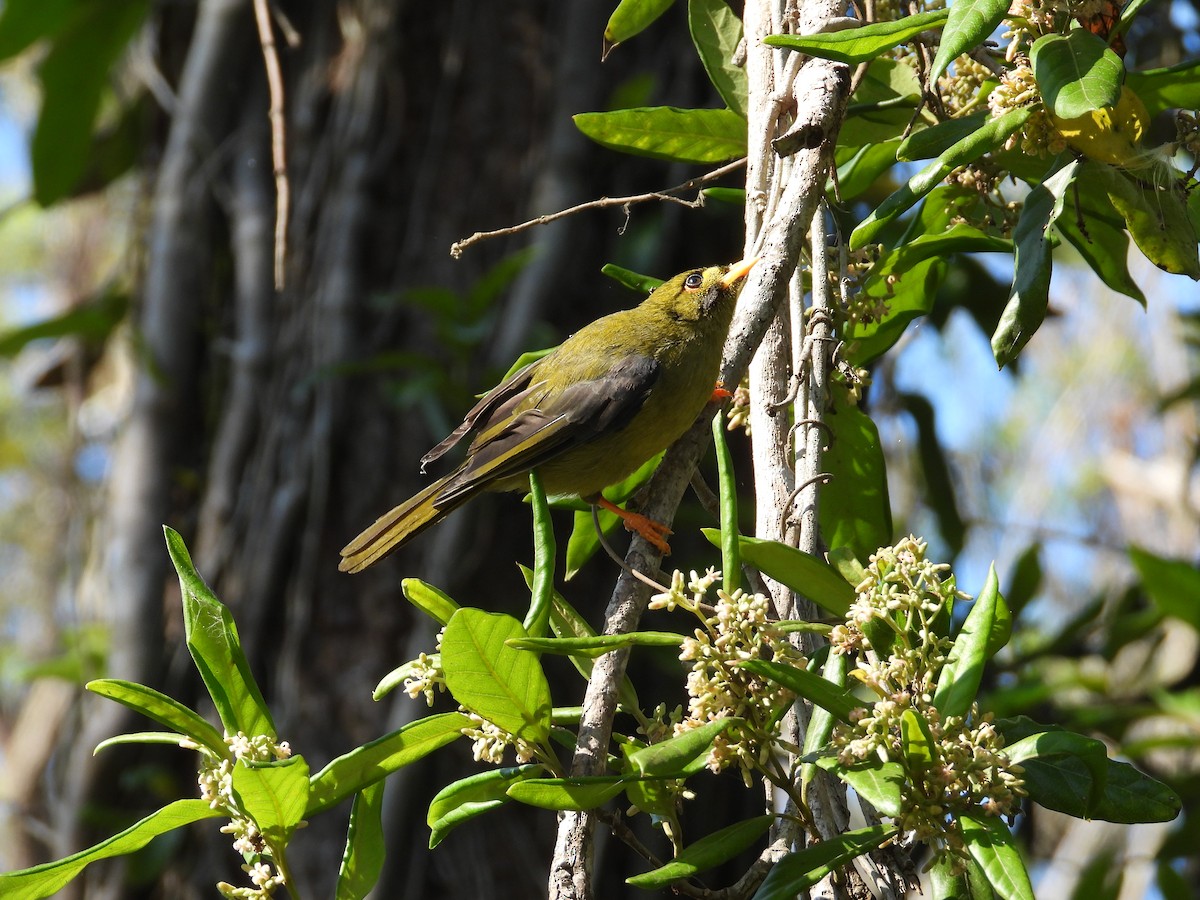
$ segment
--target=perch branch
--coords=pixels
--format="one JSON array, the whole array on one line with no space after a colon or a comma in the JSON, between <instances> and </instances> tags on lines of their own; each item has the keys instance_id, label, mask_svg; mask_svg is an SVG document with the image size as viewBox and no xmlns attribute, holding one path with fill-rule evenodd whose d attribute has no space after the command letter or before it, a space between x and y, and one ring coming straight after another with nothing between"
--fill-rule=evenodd
<instances>
[{"instance_id":1,"label":"perch branch","mask_svg":"<svg viewBox=\"0 0 1200 900\"><path fill-rule=\"evenodd\" d=\"M753 353L776 314L798 261L802 239L822 194L850 79L844 67L814 59L804 69L810 103L803 112L824 137L819 148L798 151L792 159L788 181L762 234L760 260L745 284L725 350L720 379L723 384L739 384ZM605 769L619 687L630 651L624 647L596 659L585 695L572 771L573 776L600 774ZM554 900L587 900L592 897L595 813L591 811L570 811L562 813L550 875L549 896ZM648 486L642 513L668 525L711 434L710 420L718 405L714 403L669 451ZM617 581L606 614L606 634L627 633L636 628L648 597L648 589L625 573ZM635 535L625 561L632 568L652 573L660 563L660 554L643 539ZM773 843L772 860L788 848ZM756 864L753 878L766 869Z\"/></svg>"}]
</instances>

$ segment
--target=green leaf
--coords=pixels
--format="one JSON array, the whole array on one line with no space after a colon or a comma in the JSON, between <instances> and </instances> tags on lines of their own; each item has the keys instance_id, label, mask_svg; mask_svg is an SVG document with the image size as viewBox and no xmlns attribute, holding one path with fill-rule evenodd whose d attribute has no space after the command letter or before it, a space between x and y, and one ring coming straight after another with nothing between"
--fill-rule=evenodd
<instances>
[{"instance_id":1,"label":"green leaf","mask_svg":"<svg viewBox=\"0 0 1200 900\"><path fill-rule=\"evenodd\" d=\"M935 158L975 132L989 120L989 114L985 111L962 117L942 121L930 127L915 131L902 141L895 157L901 161L916 161ZM958 3L951 7L951 15L960 7Z\"/></svg>"},{"instance_id":2,"label":"green leaf","mask_svg":"<svg viewBox=\"0 0 1200 900\"><path fill-rule=\"evenodd\" d=\"M596 633L590 624L556 591L553 596L553 603L550 620L551 629L556 637L563 638L595 637ZM618 694L621 706L627 710L636 710L640 708L636 691L628 675L622 676L618 689ZM591 659L572 654L569 658L572 664L585 679L590 679L593 666ZM532 584L532 574L525 566L519 566L528 585Z\"/></svg>"},{"instance_id":3,"label":"green leaf","mask_svg":"<svg viewBox=\"0 0 1200 900\"><path fill-rule=\"evenodd\" d=\"M672 4L673 0L622 0L611 15L604 31L604 57L617 45L637 35L663 14Z\"/></svg>"},{"instance_id":4,"label":"green leaf","mask_svg":"<svg viewBox=\"0 0 1200 900\"><path fill-rule=\"evenodd\" d=\"M1180 798L1170 787L1139 771L1130 764L1109 759L1103 797L1092 812L1091 819L1124 824L1173 821L1182 807ZM1025 786L1030 798L1044 807L1079 818L1087 818L1090 790L1094 781L1085 761L1075 756L1044 757L1023 761Z\"/></svg>"},{"instance_id":5,"label":"green leaf","mask_svg":"<svg viewBox=\"0 0 1200 900\"><path fill-rule=\"evenodd\" d=\"M601 273L630 289L639 293L648 294L663 283L663 279L641 274L611 263L606 263L601 269Z\"/></svg>"},{"instance_id":6,"label":"green leaf","mask_svg":"<svg viewBox=\"0 0 1200 900\"><path fill-rule=\"evenodd\" d=\"M871 61L881 54L915 37L925 31L942 27L946 22L949 14L948 10L942 9L907 16L898 20L879 22L840 31L810 35L769 35L762 40L768 45L798 50L808 55L829 59L851 65Z\"/></svg>"},{"instance_id":7,"label":"green leaf","mask_svg":"<svg viewBox=\"0 0 1200 900\"><path fill-rule=\"evenodd\" d=\"M957 508L955 483L950 474L949 465L936 432L935 413L933 406L927 399L918 394L898 393L897 398L916 424L918 457L925 486L925 499L933 511L938 523L938 529L952 556L956 556L963 548L965 535L965 525Z\"/></svg>"},{"instance_id":8,"label":"green leaf","mask_svg":"<svg viewBox=\"0 0 1200 900\"><path fill-rule=\"evenodd\" d=\"M927 79L929 85L936 86L939 77L945 73L948 67L958 56L971 50L989 38L1008 12L1010 4L1005 0L960 0L950 5L949 16L942 34L940 43Z\"/></svg>"},{"instance_id":9,"label":"green leaf","mask_svg":"<svg viewBox=\"0 0 1200 900\"><path fill-rule=\"evenodd\" d=\"M974 859L961 860L947 853L935 858L929 869L930 892L931 900L993 900L994 894L984 874ZM961 873L956 872L957 866L965 864L966 871Z\"/></svg>"},{"instance_id":10,"label":"green leaf","mask_svg":"<svg viewBox=\"0 0 1200 900\"><path fill-rule=\"evenodd\" d=\"M451 619L444 632L441 647L443 669L448 690L462 706L505 731L534 745L545 747L549 736L551 705L550 689L536 654L511 648L506 643L509 639L528 637L521 623L508 615L462 607Z\"/></svg>"},{"instance_id":11,"label":"green leaf","mask_svg":"<svg viewBox=\"0 0 1200 900\"><path fill-rule=\"evenodd\" d=\"M87 690L116 701L189 738L201 746L206 747L219 757L225 757L230 751L220 732L197 713L172 698L153 689L136 683L115 679L96 679L84 685Z\"/></svg>"},{"instance_id":12,"label":"green leaf","mask_svg":"<svg viewBox=\"0 0 1200 900\"><path fill-rule=\"evenodd\" d=\"M837 717L823 706L814 705L811 711L808 726L805 730L804 742L801 754L806 756L816 752L828 743ZM838 688L844 689L849 665L849 658L847 654L828 653L822 666L821 677L828 683Z\"/></svg>"},{"instance_id":13,"label":"green leaf","mask_svg":"<svg viewBox=\"0 0 1200 900\"><path fill-rule=\"evenodd\" d=\"M12 358L32 341L67 336L78 336L95 345L101 345L124 318L129 306L128 294L116 291L105 291L98 296L57 316L5 332L0 332L0 358ZM10 3L5 9L12 8Z\"/></svg>"},{"instance_id":14,"label":"green leaf","mask_svg":"<svg viewBox=\"0 0 1200 900\"><path fill-rule=\"evenodd\" d=\"M710 80L727 107L743 118L747 117L748 80L744 68L734 64L733 58L743 36L743 28L741 20L724 0L688 0L688 24L691 37Z\"/></svg>"},{"instance_id":15,"label":"green leaf","mask_svg":"<svg viewBox=\"0 0 1200 900\"><path fill-rule=\"evenodd\" d=\"M1120 11L1120 16L1117 22L1110 31L1107 40L1110 46L1114 43L1116 38L1125 35L1136 18L1149 3L1154 0L1129 0Z\"/></svg>"},{"instance_id":16,"label":"green leaf","mask_svg":"<svg viewBox=\"0 0 1200 900\"><path fill-rule=\"evenodd\" d=\"M1139 96L1151 117L1167 109L1200 109L1200 61L1189 60L1174 66L1127 73L1125 84Z\"/></svg>"},{"instance_id":17,"label":"green leaf","mask_svg":"<svg viewBox=\"0 0 1200 900\"><path fill-rule=\"evenodd\" d=\"M103 93L109 81L109 72L145 19L149 8L148 0L120 0L120 2L77 4L71 19L58 33L38 72L42 86L42 106L31 144L31 157L35 200L44 207L64 198L76 187L87 166L93 142L93 132Z\"/></svg>"},{"instance_id":18,"label":"green leaf","mask_svg":"<svg viewBox=\"0 0 1200 900\"><path fill-rule=\"evenodd\" d=\"M902 750L911 767L919 770L932 766L935 756L935 741L928 723L923 716L910 707L901 714L900 728Z\"/></svg>"},{"instance_id":19,"label":"green leaf","mask_svg":"<svg viewBox=\"0 0 1200 900\"><path fill-rule=\"evenodd\" d=\"M602 548L592 511L578 511L574 512L572 530L568 540L565 562L565 580L571 581L589 560ZM621 517L605 509L598 509L596 515L599 520L601 529L606 538L611 538L621 526Z\"/></svg>"},{"instance_id":20,"label":"green leaf","mask_svg":"<svg viewBox=\"0 0 1200 900\"><path fill-rule=\"evenodd\" d=\"M882 762L878 760L846 767L833 757L820 757L816 764L834 775L853 789L883 815L894 817L900 815L903 809L903 789L908 777L904 767L898 761Z\"/></svg>"},{"instance_id":21,"label":"green leaf","mask_svg":"<svg viewBox=\"0 0 1200 900\"><path fill-rule=\"evenodd\" d=\"M579 811L598 808L621 792L623 788L623 776L612 775L574 778L527 779L515 781L507 788L507 796L511 799L535 807L552 810L570 810Z\"/></svg>"},{"instance_id":22,"label":"green leaf","mask_svg":"<svg viewBox=\"0 0 1200 900\"><path fill-rule=\"evenodd\" d=\"M1098 164L1085 161L1084 169L1076 179L1068 200L1072 205L1056 220L1055 227L1074 247L1093 271L1109 288L1132 298L1145 306L1146 298L1140 287L1130 276L1127 263L1130 243L1123 219L1116 213L1102 182L1088 177L1090 167Z\"/></svg>"},{"instance_id":23,"label":"green leaf","mask_svg":"<svg viewBox=\"0 0 1200 900\"><path fill-rule=\"evenodd\" d=\"M1014 619L1018 617L1027 604L1033 599L1041 583L1043 575L1040 559L1040 543L1034 542L1014 561L1010 575L1010 582L1005 595L1010 611Z\"/></svg>"},{"instance_id":24,"label":"green leaf","mask_svg":"<svg viewBox=\"0 0 1200 900\"><path fill-rule=\"evenodd\" d=\"M311 779L309 798L305 815L310 817L329 808L403 767L454 741L461 736L462 729L470 724L470 718L460 713L454 712L430 716L410 723L400 729L361 746L333 760Z\"/></svg>"},{"instance_id":25,"label":"green leaf","mask_svg":"<svg viewBox=\"0 0 1200 900\"><path fill-rule=\"evenodd\" d=\"M838 136L838 148L845 150L899 139L921 102L922 86L914 68L902 62L881 57L871 63L864 78L851 97L847 109L847 116L841 125Z\"/></svg>"},{"instance_id":26,"label":"green leaf","mask_svg":"<svg viewBox=\"0 0 1200 900\"><path fill-rule=\"evenodd\" d=\"M740 207L744 207L745 199L745 190L740 188L720 187L710 187L702 189L700 193L706 199L711 199L723 203Z\"/></svg>"},{"instance_id":27,"label":"green leaf","mask_svg":"<svg viewBox=\"0 0 1200 900\"><path fill-rule=\"evenodd\" d=\"M572 531L567 545L565 580L571 580L601 547L596 531L590 504L583 504L586 508L575 512ZM622 481L605 489L602 496L614 503L622 503L639 490L653 476L664 454L660 453L649 460ZM620 517L604 509L599 509L598 514L605 537L611 536L621 525ZM558 500L551 505L560 505Z\"/></svg>"},{"instance_id":28,"label":"green leaf","mask_svg":"<svg viewBox=\"0 0 1200 900\"><path fill-rule=\"evenodd\" d=\"M1159 895L1165 900L1194 900L1194 886L1192 882L1174 869L1171 862L1160 858L1156 868L1156 885Z\"/></svg>"},{"instance_id":29,"label":"green leaf","mask_svg":"<svg viewBox=\"0 0 1200 900\"><path fill-rule=\"evenodd\" d=\"M842 722L851 723L854 712L861 708L863 704L844 688L834 684L817 674L798 667L760 659L743 662L740 668L779 684L826 710Z\"/></svg>"},{"instance_id":30,"label":"green leaf","mask_svg":"<svg viewBox=\"0 0 1200 900\"><path fill-rule=\"evenodd\" d=\"M40 2L7 2L0 9L0 61L12 58L39 40L54 37L69 20L71 14L80 5L74 0L40 0Z\"/></svg>"},{"instance_id":31,"label":"green leaf","mask_svg":"<svg viewBox=\"0 0 1200 900\"><path fill-rule=\"evenodd\" d=\"M862 289L863 301L874 300L886 304L888 310L881 321L861 324L848 330L846 336L850 343L848 357L857 365L864 365L881 355L898 340L912 320L931 311L940 285L948 269L947 257L954 252L998 250L1011 254L1011 244L961 222L953 224L955 217L969 218L978 196L957 186L941 185L930 192L894 248L885 251L870 271Z\"/></svg>"},{"instance_id":32,"label":"green leaf","mask_svg":"<svg viewBox=\"0 0 1200 900\"><path fill-rule=\"evenodd\" d=\"M387 847L382 825L384 782L378 782L357 793L353 801L347 832L347 839L336 887L335 900L360 900L368 895L377 883L383 868Z\"/></svg>"},{"instance_id":33,"label":"green leaf","mask_svg":"<svg viewBox=\"0 0 1200 900\"><path fill-rule=\"evenodd\" d=\"M1035 900L1027 872L1011 833L1002 820L990 817L982 819L962 814L958 819L968 851L982 870L993 890L1004 900Z\"/></svg>"},{"instance_id":34,"label":"green leaf","mask_svg":"<svg viewBox=\"0 0 1200 900\"><path fill-rule=\"evenodd\" d=\"M1113 106L1118 102L1125 73L1121 60L1100 37L1080 27L1065 34L1046 34L1035 40L1030 50L1030 62L1046 108L1062 119L1076 118L1094 110Z\"/></svg>"},{"instance_id":35,"label":"green leaf","mask_svg":"<svg viewBox=\"0 0 1200 900\"><path fill-rule=\"evenodd\" d=\"M919 260L909 268L903 268L902 255L908 248L908 243L902 243L893 251L887 251L868 277L862 293L864 302L869 298L879 299L887 305L888 311L881 321L852 328L847 336L852 341L846 356L856 365L863 366L878 358L898 341L913 320L930 312L947 269L946 261L941 258ZM894 265L897 269L893 280L888 279L883 273ZM932 195L925 205L932 203Z\"/></svg>"},{"instance_id":36,"label":"green leaf","mask_svg":"<svg viewBox=\"0 0 1200 900\"><path fill-rule=\"evenodd\" d=\"M576 114L573 119L578 129L586 136L609 149L662 160L700 164L719 163L739 158L746 155L746 121L730 109L680 109L672 107L642 107L630 109Z\"/></svg>"},{"instance_id":37,"label":"green leaf","mask_svg":"<svg viewBox=\"0 0 1200 900\"><path fill-rule=\"evenodd\" d=\"M685 777L701 769L716 737L732 725L740 723L737 718L724 718L715 720L671 738L636 751L629 756L628 762L632 770L644 777Z\"/></svg>"},{"instance_id":38,"label":"green leaf","mask_svg":"<svg viewBox=\"0 0 1200 900\"><path fill-rule=\"evenodd\" d=\"M155 837L194 822L224 816L223 812L211 808L208 802L200 799L178 800L158 810L116 835L92 847L61 859L18 871L0 874L0 894L8 900L39 900L54 895L72 880L90 863L117 856L130 854L144 847Z\"/></svg>"},{"instance_id":39,"label":"green leaf","mask_svg":"<svg viewBox=\"0 0 1200 900\"><path fill-rule=\"evenodd\" d=\"M429 849L436 847L450 831L464 822L510 802L506 792L516 782L530 778L542 770L540 766L525 765L490 770L453 782L440 790L431 801L427 814L427 823L431 830Z\"/></svg>"},{"instance_id":40,"label":"green leaf","mask_svg":"<svg viewBox=\"0 0 1200 900\"><path fill-rule=\"evenodd\" d=\"M743 536L738 539L743 562L757 569L764 574L806 597L819 606L837 616L845 616L854 598L854 589L841 578L837 571L822 560L779 542ZM715 546L720 546L721 535L718 529L701 529L704 536Z\"/></svg>"},{"instance_id":41,"label":"green leaf","mask_svg":"<svg viewBox=\"0 0 1200 900\"><path fill-rule=\"evenodd\" d=\"M632 646L663 647L678 650L685 639L685 635L669 632L639 632L597 635L574 638L517 638L508 640L507 645L516 649L550 653L560 655L582 656L594 659L615 649Z\"/></svg>"},{"instance_id":42,"label":"green leaf","mask_svg":"<svg viewBox=\"0 0 1200 900\"><path fill-rule=\"evenodd\" d=\"M837 172L837 182L840 196L843 201L854 199L875 185L876 181L897 162L897 150L902 145L898 139L856 147L843 148L838 151L836 156L839 161ZM829 193L832 199L832 189Z\"/></svg>"},{"instance_id":43,"label":"green leaf","mask_svg":"<svg viewBox=\"0 0 1200 900\"><path fill-rule=\"evenodd\" d=\"M877 825L847 832L784 857L773 867L752 900L793 900L797 894L820 882L823 878L846 865L859 856L877 848L897 833L895 825Z\"/></svg>"},{"instance_id":44,"label":"green leaf","mask_svg":"<svg viewBox=\"0 0 1200 900\"><path fill-rule=\"evenodd\" d=\"M554 588L554 566L556 551L553 524L546 495L536 470L529 472L530 494L532 498L535 560L530 606L523 624L524 629L532 637L541 638L549 631L549 620Z\"/></svg>"},{"instance_id":45,"label":"green leaf","mask_svg":"<svg viewBox=\"0 0 1200 900\"><path fill-rule=\"evenodd\" d=\"M527 351L521 354L514 362L500 380L501 382L507 379L522 369L553 352L557 349L557 344L556 346L533 351ZM482 397L482 394L477 396Z\"/></svg>"},{"instance_id":46,"label":"green leaf","mask_svg":"<svg viewBox=\"0 0 1200 900\"><path fill-rule=\"evenodd\" d=\"M834 477L822 488L819 515L821 533L830 548L849 547L859 559L866 559L880 547L890 545L892 537L892 520L887 484L887 474L877 428L871 418L846 397L844 391L836 391L834 414L825 419L833 432L829 447L822 458L822 468Z\"/></svg>"},{"instance_id":47,"label":"green leaf","mask_svg":"<svg viewBox=\"0 0 1200 900\"><path fill-rule=\"evenodd\" d=\"M987 233L966 223L959 222L949 226L939 233L918 233L881 257L878 274L872 273L872 278L884 278L893 274L901 274L916 267L918 263L931 259L943 258L952 253L967 252L972 253L987 252L1012 253L1013 243L1009 240ZM931 195L928 202L932 202L935 196Z\"/></svg>"},{"instance_id":48,"label":"green leaf","mask_svg":"<svg viewBox=\"0 0 1200 900\"><path fill-rule=\"evenodd\" d=\"M851 249L858 249L876 240L883 229L941 183L950 172L1003 145L1007 138L1021 128L1032 113L1032 108L1022 107L1008 112L996 119L990 119L975 132L961 139L946 150L932 163L910 178L907 183L891 195L853 230L850 241Z\"/></svg>"},{"instance_id":49,"label":"green leaf","mask_svg":"<svg viewBox=\"0 0 1200 900\"><path fill-rule=\"evenodd\" d=\"M93 752L93 756L99 755L101 751L111 746L137 744L141 745L152 744L168 745L178 747L180 746L180 735L175 732L136 732L116 735L106 739L97 744Z\"/></svg>"},{"instance_id":50,"label":"green leaf","mask_svg":"<svg viewBox=\"0 0 1200 900\"><path fill-rule=\"evenodd\" d=\"M1015 271L1011 293L991 342L995 359L1001 368L1014 361L1044 320L1048 307L1048 293L1052 268L1051 252L1054 244L1050 229L1062 212L1065 197L1079 170L1079 161L1072 160L1032 190L1027 198L1014 232L1015 250Z\"/></svg>"},{"instance_id":51,"label":"green leaf","mask_svg":"<svg viewBox=\"0 0 1200 900\"><path fill-rule=\"evenodd\" d=\"M1196 631L1200 631L1200 573L1195 566L1185 561L1164 558L1132 545L1129 549L1129 556L1141 579L1143 588L1154 605L1165 615L1174 617L1188 624Z\"/></svg>"},{"instance_id":52,"label":"green leaf","mask_svg":"<svg viewBox=\"0 0 1200 900\"><path fill-rule=\"evenodd\" d=\"M255 681L241 647L236 625L230 612L215 596L196 570L181 536L170 527L164 527L168 551L179 578L184 610L185 635L188 648L210 695L226 732L231 735L241 732L248 736L265 735L275 739L276 733L270 713Z\"/></svg>"},{"instance_id":53,"label":"green leaf","mask_svg":"<svg viewBox=\"0 0 1200 900\"><path fill-rule=\"evenodd\" d=\"M234 765L232 773L232 788L238 807L252 819L269 844L276 858L280 858L290 839L306 812L310 786L308 765L301 756L295 756L283 760L261 763L241 761Z\"/></svg>"},{"instance_id":54,"label":"green leaf","mask_svg":"<svg viewBox=\"0 0 1200 900\"><path fill-rule=\"evenodd\" d=\"M1185 197L1169 183L1164 190L1157 190L1153 185L1134 180L1126 173L1109 166L1089 161L1085 169L1085 178L1095 178L1107 194L1113 207L1123 219L1136 245L1153 264L1172 274L1183 274L1195 280L1200 279L1200 252L1198 248L1196 232L1188 215Z\"/></svg>"},{"instance_id":55,"label":"green leaf","mask_svg":"<svg viewBox=\"0 0 1200 900\"><path fill-rule=\"evenodd\" d=\"M416 578L406 578L401 581L401 589L406 599L414 606L444 626L448 623L451 617L460 607L456 602L440 589Z\"/></svg>"},{"instance_id":56,"label":"green leaf","mask_svg":"<svg viewBox=\"0 0 1200 900\"><path fill-rule=\"evenodd\" d=\"M382 678L373 691L372 700L379 701L390 693L418 670L430 666L440 669L440 653L433 654L426 654L426 661L422 663L420 659L411 660L392 670Z\"/></svg>"},{"instance_id":57,"label":"green leaf","mask_svg":"<svg viewBox=\"0 0 1200 900\"><path fill-rule=\"evenodd\" d=\"M1027 736L1005 748L1004 752L1012 764L1023 764L1030 759L1043 759L1060 755L1073 757L1083 762L1089 772L1091 784L1085 799L1085 817L1091 819L1101 804L1107 785L1108 769L1107 751L1103 742L1068 731L1053 730Z\"/></svg>"},{"instance_id":58,"label":"green leaf","mask_svg":"<svg viewBox=\"0 0 1200 900\"><path fill-rule=\"evenodd\" d=\"M855 585L861 584L867 571L854 555L846 548L829 551L828 557L830 562L848 584Z\"/></svg>"},{"instance_id":59,"label":"green leaf","mask_svg":"<svg viewBox=\"0 0 1200 900\"><path fill-rule=\"evenodd\" d=\"M626 879L626 884L643 889L663 888L673 882L712 868L733 858L756 842L769 828L775 817L771 815L763 815L741 821L710 834L683 849L673 860L658 868Z\"/></svg>"},{"instance_id":60,"label":"green leaf","mask_svg":"<svg viewBox=\"0 0 1200 900\"><path fill-rule=\"evenodd\" d=\"M974 604L955 640L939 676L933 699L934 705L943 716L965 716L976 698L982 678L984 665L1007 641L1011 633L1011 618L999 590L999 584L994 565L990 567L984 587Z\"/></svg>"},{"instance_id":61,"label":"green leaf","mask_svg":"<svg viewBox=\"0 0 1200 900\"><path fill-rule=\"evenodd\" d=\"M731 594L740 586L742 574L739 540L738 505L736 478L732 456L726 438L726 419L723 410L717 413L712 422L712 431L718 469L720 523L723 587L726 592Z\"/></svg>"},{"instance_id":62,"label":"green leaf","mask_svg":"<svg viewBox=\"0 0 1200 900\"><path fill-rule=\"evenodd\" d=\"M679 816L679 805L678 780L661 778L647 779L635 779L626 779L623 785L625 796L631 806L650 817L657 824L670 829L676 835L681 833L682 827ZM627 739L620 741L620 750L626 759L641 747Z\"/></svg>"}]
</instances>

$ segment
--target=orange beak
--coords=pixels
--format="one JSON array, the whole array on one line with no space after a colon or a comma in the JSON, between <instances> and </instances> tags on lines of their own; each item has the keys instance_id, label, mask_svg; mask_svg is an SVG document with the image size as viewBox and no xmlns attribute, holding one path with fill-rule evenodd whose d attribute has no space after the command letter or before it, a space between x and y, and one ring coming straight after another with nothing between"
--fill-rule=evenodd
<instances>
[{"instance_id":1,"label":"orange beak","mask_svg":"<svg viewBox=\"0 0 1200 900\"><path fill-rule=\"evenodd\" d=\"M748 258L731 265L727 273L721 278L719 283L722 288L728 288L742 281L761 258L756 256L752 258Z\"/></svg>"}]
</instances>

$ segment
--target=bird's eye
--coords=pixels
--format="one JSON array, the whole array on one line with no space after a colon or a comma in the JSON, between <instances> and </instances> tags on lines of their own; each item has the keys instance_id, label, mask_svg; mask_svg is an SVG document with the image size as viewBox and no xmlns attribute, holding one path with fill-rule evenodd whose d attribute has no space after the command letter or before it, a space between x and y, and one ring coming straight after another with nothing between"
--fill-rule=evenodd
<instances>
[{"instance_id":1,"label":"bird's eye","mask_svg":"<svg viewBox=\"0 0 1200 900\"><path fill-rule=\"evenodd\" d=\"M691 291L699 288L703 285L703 276L697 272L693 272L685 279L684 286Z\"/></svg>"}]
</instances>

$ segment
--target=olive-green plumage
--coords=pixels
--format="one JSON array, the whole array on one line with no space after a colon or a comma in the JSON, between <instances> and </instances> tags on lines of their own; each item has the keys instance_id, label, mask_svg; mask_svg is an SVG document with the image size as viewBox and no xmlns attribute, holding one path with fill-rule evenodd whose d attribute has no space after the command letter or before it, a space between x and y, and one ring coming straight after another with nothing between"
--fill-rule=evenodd
<instances>
[{"instance_id":1,"label":"olive-green plumage","mask_svg":"<svg viewBox=\"0 0 1200 900\"><path fill-rule=\"evenodd\" d=\"M658 286L638 307L608 315L582 328L551 353L517 372L484 396L452 434L423 458L422 467L438 458L469 435L473 436L464 461L453 471L381 517L341 551L340 570L356 572L366 568L482 491L510 491L528 488L528 472L536 467L548 495L590 498L625 477L676 440L693 423L713 393L724 344L740 287L754 260L729 265L687 271Z\"/></svg>"}]
</instances>

